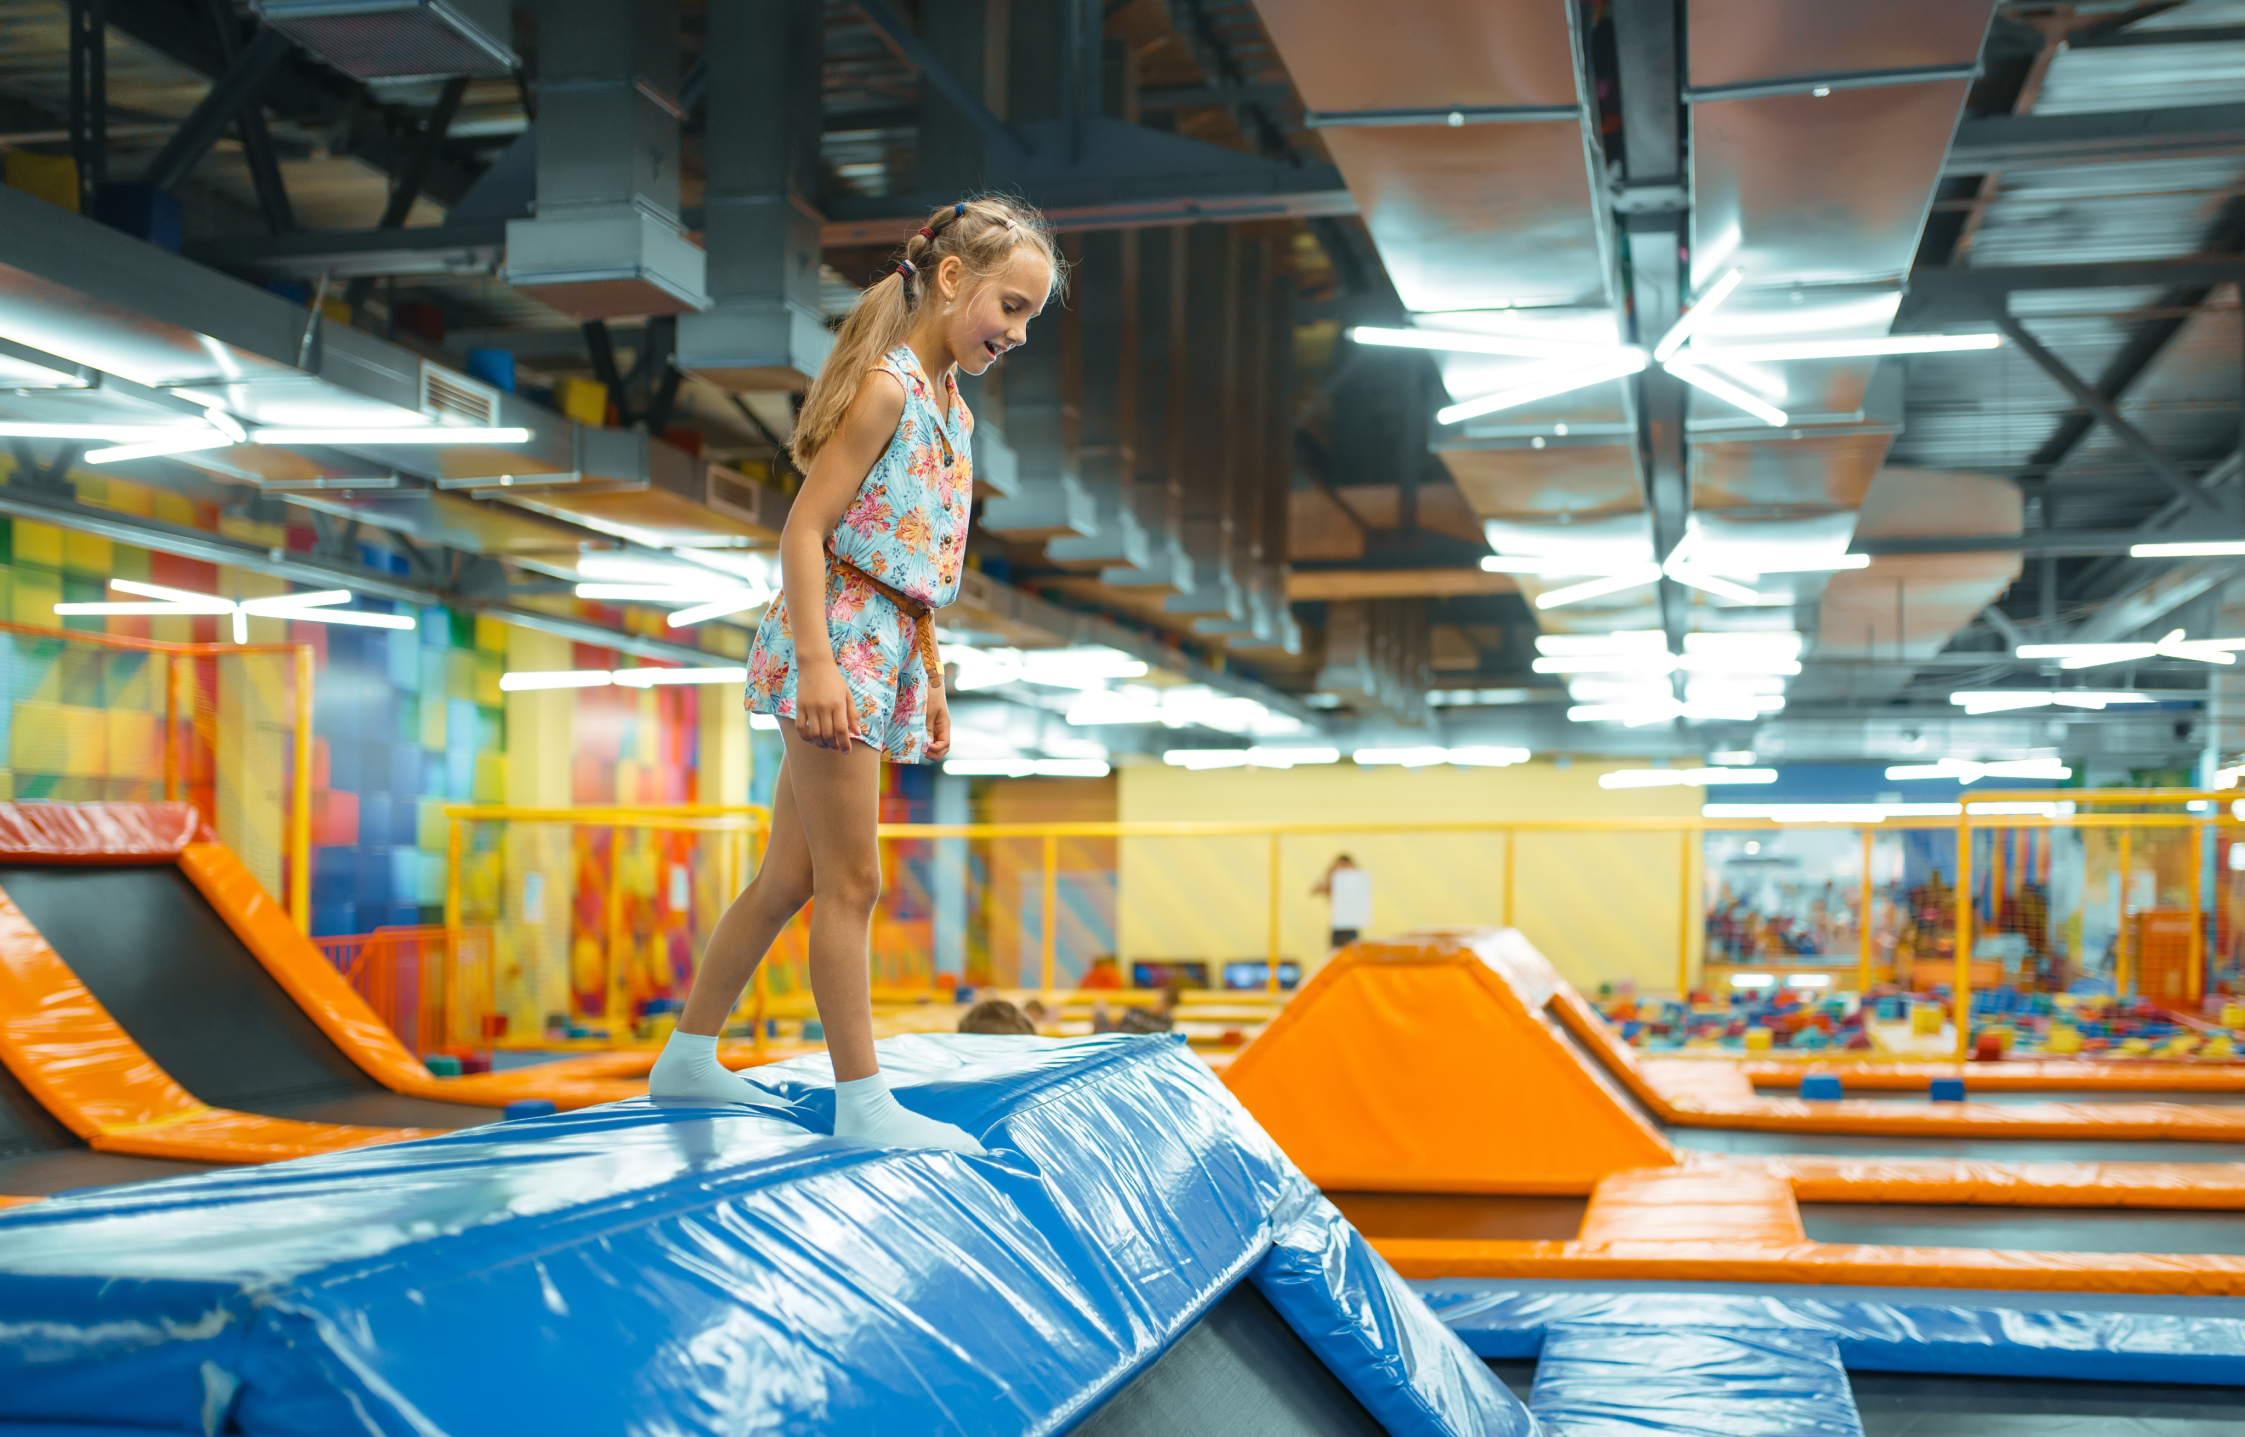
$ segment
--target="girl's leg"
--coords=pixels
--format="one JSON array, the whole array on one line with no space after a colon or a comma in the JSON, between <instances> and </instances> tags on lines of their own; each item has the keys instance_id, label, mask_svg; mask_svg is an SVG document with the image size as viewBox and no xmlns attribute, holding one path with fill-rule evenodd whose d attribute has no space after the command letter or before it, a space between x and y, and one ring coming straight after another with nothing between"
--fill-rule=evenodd
<instances>
[{"instance_id":1,"label":"girl's leg","mask_svg":"<svg viewBox=\"0 0 2245 1437\"><path fill-rule=\"evenodd\" d=\"M793 764L783 763L775 785L771 833L755 876L723 914L708 943L678 1025L650 1075L650 1095L659 1098L752 1102L763 1096L762 1089L717 1063L716 1046L722 1027L779 932L812 894L812 866L789 774Z\"/></svg>"}]
</instances>

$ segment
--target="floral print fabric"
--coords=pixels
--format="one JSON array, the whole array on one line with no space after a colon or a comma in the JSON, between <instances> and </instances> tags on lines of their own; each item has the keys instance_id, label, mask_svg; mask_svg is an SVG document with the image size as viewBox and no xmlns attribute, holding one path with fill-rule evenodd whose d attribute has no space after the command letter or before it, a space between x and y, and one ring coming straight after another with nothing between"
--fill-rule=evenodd
<instances>
[{"instance_id":1,"label":"floral print fabric","mask_svg":"<svg viewBox=\"0 0 2245 1437\"><path fill-rule=\"evenodd\" d=\"M971 416L947 374L939 397L909 346L898 346L875 367L897 379L905 391L905 408L896 432L827 543L827 551L934 609L956 598L962 573L972 494ZM891 763L919 763L928 745L925 718L925 676L912 618L848 566L829 563L825 593L828 636L863 732ZM784 595L768 608L749 659L745 705L754 712L794 718L797 666Z\"/></svg>"}]
</instances>

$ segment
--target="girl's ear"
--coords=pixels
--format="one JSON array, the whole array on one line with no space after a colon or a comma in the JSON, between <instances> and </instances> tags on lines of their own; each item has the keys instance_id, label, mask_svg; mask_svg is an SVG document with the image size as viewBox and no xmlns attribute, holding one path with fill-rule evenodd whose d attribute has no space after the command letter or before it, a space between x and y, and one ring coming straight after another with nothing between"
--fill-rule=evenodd
<instances>
[{"instance_id":1,"label":"girl's ear","mask_svg":"<svg viewBox=\"0 0 2245 1437\"><path fill-rule=\"evenodd\" d=\"M966 269L963 259L957 255L949 255L940 261L937 268L938 283L947 302L956 302L963 292Z\"/></svg>"}]
</instances>

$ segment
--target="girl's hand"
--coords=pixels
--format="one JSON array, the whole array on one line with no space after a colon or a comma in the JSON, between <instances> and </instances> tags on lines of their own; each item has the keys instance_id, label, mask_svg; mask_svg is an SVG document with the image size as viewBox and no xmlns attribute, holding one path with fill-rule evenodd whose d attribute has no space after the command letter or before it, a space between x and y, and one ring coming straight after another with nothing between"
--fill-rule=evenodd
<instances>
[{"instance_id":1,"label":"girl's hand","mask_svg":"<svg viewBox=\"0 0 2245 1437\"><path fill-rule=\"evenodd\" d=\"M945 691L938 685L931 688L927 706L926 721L930 741L925 757L928 762L937 762L946 757L951 746L951 724Z\"/></svg>"},{"instance_id":2,"label":"girl's hand","mask_svg":"<svg viewBox=\"0 0 2245 1437\"><path fill-rule=\"evenodd\" d=\"M796 724L799 735L820 747L848 752L852 739L864 740L849 690L832 657L803 661L798 675L796 699Z\"/></svg>"}]
</instances>

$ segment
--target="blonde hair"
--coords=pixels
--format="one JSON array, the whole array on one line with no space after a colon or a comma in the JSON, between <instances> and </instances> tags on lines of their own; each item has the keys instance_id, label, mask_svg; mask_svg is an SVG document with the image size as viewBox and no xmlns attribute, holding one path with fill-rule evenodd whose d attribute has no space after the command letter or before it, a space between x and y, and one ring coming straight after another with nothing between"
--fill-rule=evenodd
<instances>
[{"instance_id":1,"label":"blonde hair","mask_svg":"<svg viewBox=\"0 0 2245 1437\"><path fill-rule=\"evenodd\" d=\"M1063 262L1049 224L1037 210L1011 197L984 195L942 207L905 244L891 273L863 292L837 335L836 343L806 395L789 448L798 468L805 471L842 423L865 375L908 334L936 265L955 255L978 282L998 275L1019 248L1033 248L1049 263L1052 277L1048 298L1064 288Z\"/></svg>"}]
</instances>

